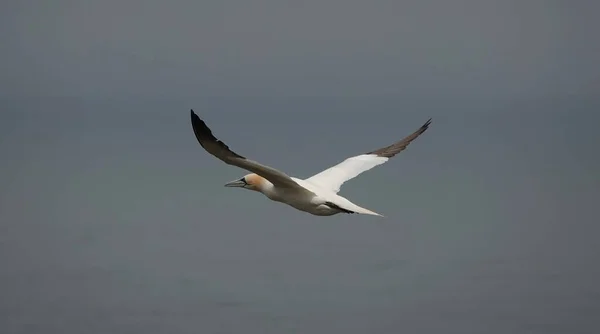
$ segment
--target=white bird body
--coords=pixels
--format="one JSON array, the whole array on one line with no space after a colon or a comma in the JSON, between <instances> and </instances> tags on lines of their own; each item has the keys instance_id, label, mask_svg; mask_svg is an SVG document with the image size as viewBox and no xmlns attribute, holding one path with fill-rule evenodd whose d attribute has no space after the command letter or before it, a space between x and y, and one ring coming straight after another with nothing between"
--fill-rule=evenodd
<instances>
[{"instance_id":1,"label":"white bird body","mask_svg":"<svg viewBox=\"0 0 600 334\"><path fill-rule=\"evenodd\" d=\"M299 179L288 175L278 170L248 159L233 152L221 141L214 137L211 131L201 119L191 109L191 118L193 130L201 146L208 152L228 164L237 166L251 172L240 179L229 182L224 186L231 187L237 187L260 192L273 201L284 203L302 211L319 216L329 216L341 213L355 213L379 216L384 217L380 214L359 206L338 194L343 183L374 167L382 164L398 153L404 150L411 142L425 131L429 126L431 119L426 122L421 128L403 139L389 146L367 153L348 158L340 163L306 179Z\"/></svg>"},{"instance_id":2,"label":"white bird body","mask_svg":"<svg viewBox=\"0 0 600 334\"><path fill-rule=\"evenodd\" d=\"M301 187L310 191L310 193L275 186L265 179L259 191L271 200L287 204L299 210L304 211L319 216L328 216L343 212L349 211L358 213L382 216L370 210L361 207L338 195L334 192L324 189L305 180L292 177L290 178ZM339 208L334 207L339 205Z\"/></svg>"}]
</instances>

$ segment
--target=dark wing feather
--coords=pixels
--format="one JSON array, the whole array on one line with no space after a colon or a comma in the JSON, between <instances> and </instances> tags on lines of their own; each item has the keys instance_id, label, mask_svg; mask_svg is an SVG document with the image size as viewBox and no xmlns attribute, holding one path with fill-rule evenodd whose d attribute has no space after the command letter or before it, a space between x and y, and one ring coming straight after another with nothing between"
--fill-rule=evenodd
<instances>
[{"instance_id":1,"label":"dark wing feather","mask_svg":"<svg viewBox=\"0 0 600 334\"><path fill-rule=\"evenodd\" d=\"M394 156L405 149L410 143L426 131L431 123L431 117L427 122L423 124L420 128L408 136L397 142L388 146L366 153L367 154L372 154L383 157L390 158Z\"/></svg>"},{"instance_id":2,"label":"dark wing feather","mask_svg":"<svg viewBox=\"0 0 600 334\"><path fill-rule=\"evenodd\" d=\"M194 133L198 141L202 147L210 153L214 155L218 154L221 155L225 154L226 156L239 158L246 159L246 158L230 150L228 146L220 140L217 139L213 134L211 130L202 119L200 119L191 109L191 121ZM218 155L217 157L221 159Z\"/></svg>"},{"instance_id":3,"label":"dark wing feather","mask_svg":"<svg viewBox=\"0 0 600 334\"><path fill-rule=\"evenodd\" d=\"M294 181L286 174L278 170L273 168L248 159L234 152L224 143L216 138L203 120L201 119L191 110L190 112L192 125L194 133L199 143L206 151L229 165L233 165L247 170L257 174L265 178L275 185L305 190Z\"/></svg>"}]
</instances>

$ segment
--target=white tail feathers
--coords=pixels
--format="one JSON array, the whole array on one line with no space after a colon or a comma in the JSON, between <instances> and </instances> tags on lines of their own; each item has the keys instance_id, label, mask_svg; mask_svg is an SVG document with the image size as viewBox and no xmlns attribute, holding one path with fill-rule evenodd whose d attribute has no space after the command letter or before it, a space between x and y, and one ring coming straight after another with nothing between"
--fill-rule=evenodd
<instances>
[{"instance_id":1,"label":"white tail feathers","mask_svg":"<svg viewBox=\"0 0 600 334\"><path fill-rule=\"evenodd\" d=\"M375 216L384 217L384 216L380 214L370 210L364 208L360 208L360 210L356 210L354 211L360 214L372 215Z\"/></svg>"},{"instance_id":2,"label":"white tail feathers","mask_svg":"<svg viewBox=\"0 0 600 334\"><path fill-rule=\"evenodd\" d=\"M335 204L342 208L356 213L370 215L382 217L384 217L384 216L380 214L365 208L359 206L342 197L339 197L340 201L339 199Z\"/></svg>"}]
</instances>

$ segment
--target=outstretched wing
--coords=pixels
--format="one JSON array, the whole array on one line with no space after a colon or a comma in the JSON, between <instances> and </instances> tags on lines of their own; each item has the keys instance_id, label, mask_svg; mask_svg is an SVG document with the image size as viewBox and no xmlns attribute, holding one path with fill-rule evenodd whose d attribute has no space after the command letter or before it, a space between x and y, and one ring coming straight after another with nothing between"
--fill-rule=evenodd
<instances>
[{"instance_id":1,"label":"outstretched wing","mask_svg":"<svg viewBox=\"0 0 600 334\"><path fill-rule=\"evenodd\" d=\"M392 157L405 149L410 143L427 130L431 122L431 118L425 123L419 129L401 140L391 145L363 154L348 158L340 163L321 172L305 180L321 187L338 193L342 184L347 181L357 176L362 173L386 162Z\"/></svg>"},{"instance_id":2,"label":"outstretched wing","mask_svg":"<svg viewBox=\"0 0 600 334\"><path fill-rule=\"evenodd\" d=\"M276 169L261 164L255 161L250 160L230 150L226 144L216 138L203 120L198 117L192 109L190 112L193 130L197 139L200 144L207 152L228 164L236 166L257 174L265 178L275 185L280 186L294 188L301 187L286 174Z\"/></svg>"}]
</instances>

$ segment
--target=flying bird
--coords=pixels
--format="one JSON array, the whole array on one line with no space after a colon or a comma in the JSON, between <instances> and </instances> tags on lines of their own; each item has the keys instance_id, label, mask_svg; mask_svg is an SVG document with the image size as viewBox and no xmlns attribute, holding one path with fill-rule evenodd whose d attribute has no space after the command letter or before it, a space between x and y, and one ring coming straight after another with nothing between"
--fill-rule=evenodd
<instances>
[{"instance_id":1,"label":"flying bird","mask_svg":"<svg viewBox=\"0 0 600 334\"><path fill-rule=\"evenodd\" d=\"M330 216L340 213L373 215L383 217L381 214L359 206L338 194L342 184L364 172L384 163L405 149L414 140L427 130L431 122L431 118L416 131L399 141L388 146L362 154L350 157L341 162L306 179L292 177L281 171L249 159L234 152L223 142L215 137L210 129L203 120L199 118L193 110L190 111L193 131L201 146L209 153L227 164L239 167L251 172L239 179L234 180L225 184L226 187L237 187L262 193L269 199L289 205L299 210L318 216Z\"/></svg>"}]
</instances>

